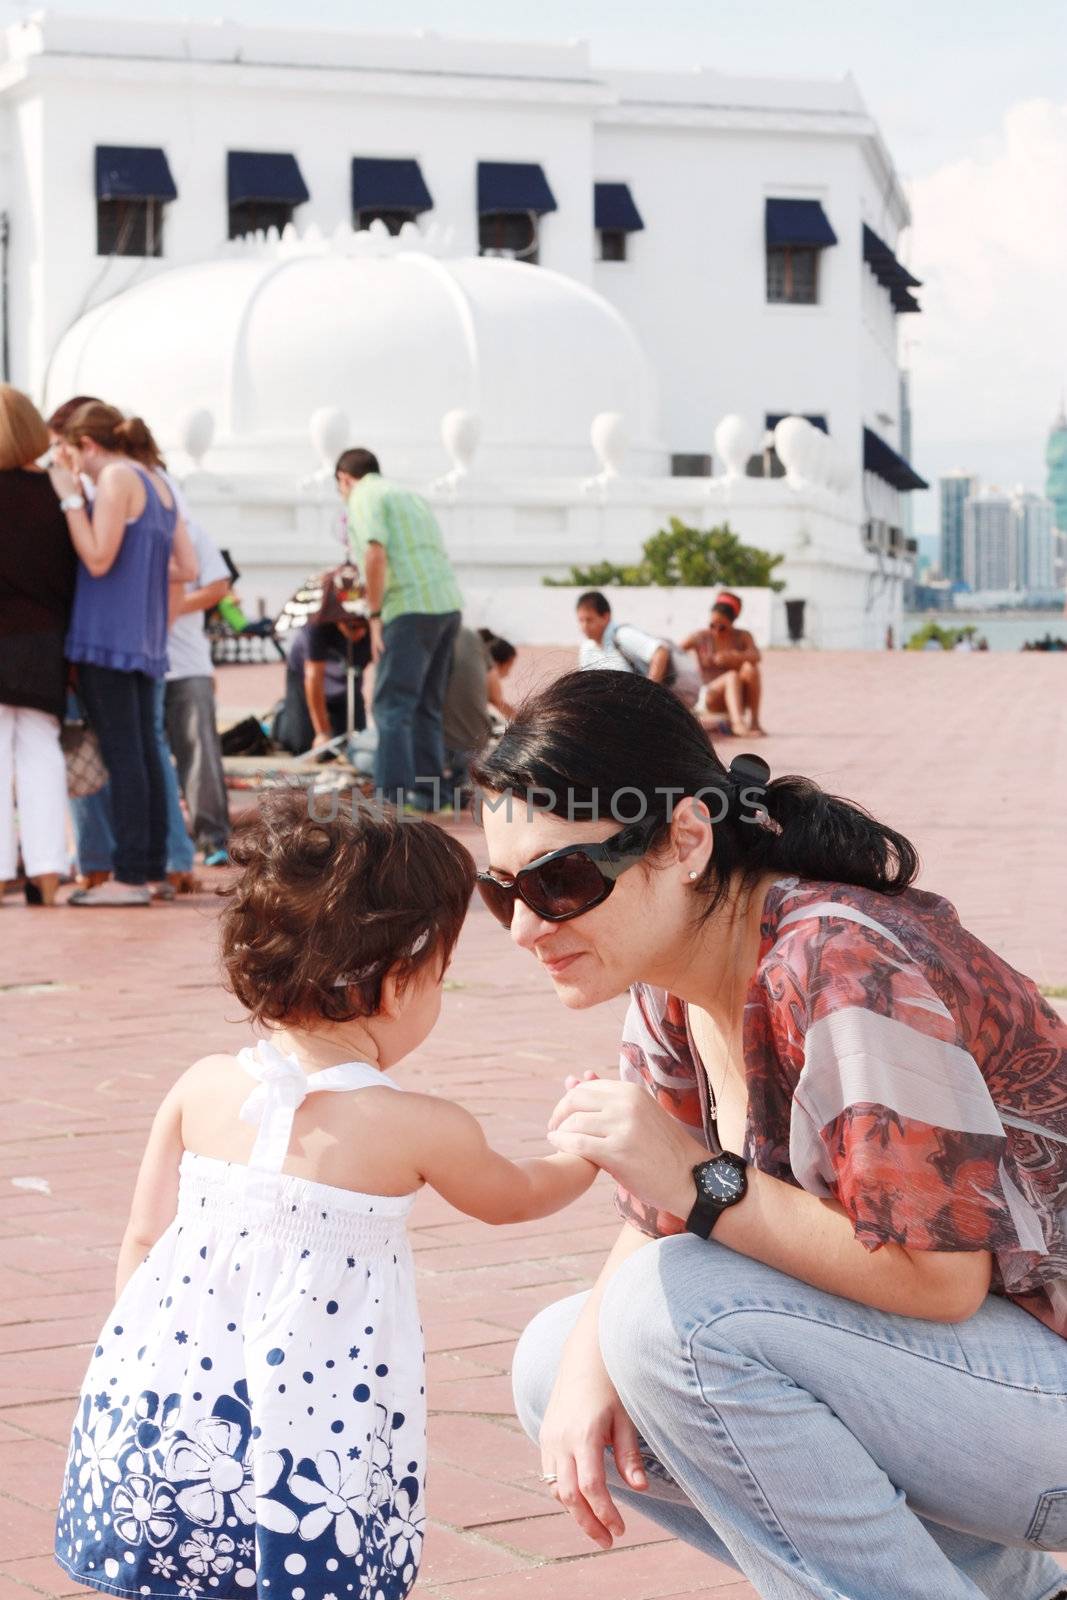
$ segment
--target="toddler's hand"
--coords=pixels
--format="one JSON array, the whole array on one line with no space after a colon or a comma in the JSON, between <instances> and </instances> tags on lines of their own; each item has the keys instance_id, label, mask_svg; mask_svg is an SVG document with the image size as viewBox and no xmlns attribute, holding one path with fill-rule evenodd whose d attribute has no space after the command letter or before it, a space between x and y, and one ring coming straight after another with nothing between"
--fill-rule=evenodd
<instances>
[{"instance_id":1,"label":"toddler's hand","mask_svg":"<svg viewBox=\"0 0 1067 1600\"><path fill-rule=\"evenodd\" d=\"M597 1081L599 1075L592 1071L587 1071L579 1077L572 1074L567 1076L564 1081L564 1086L567 1091L577 1087L580 1083L590 1081Z\"/></svg>"}]
</instances>

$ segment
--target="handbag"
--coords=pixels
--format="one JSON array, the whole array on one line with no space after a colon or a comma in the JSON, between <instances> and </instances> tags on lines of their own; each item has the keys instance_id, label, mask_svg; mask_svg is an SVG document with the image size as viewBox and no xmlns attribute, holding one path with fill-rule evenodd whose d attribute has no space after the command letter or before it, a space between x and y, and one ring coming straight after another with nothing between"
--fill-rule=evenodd
<instances>
[{"instance_id":1,"label":"handbag","mask_svg":"<svg viewBox=\"0 0 1067 1600\"><path fill-rule=\"evenodd\" d=\"M86 721L83 712L80 716L66 719L61 727L60 740L66 767L68 795L72 798L86 798L100 792L109 782L109 774L103 759L98 737Z\"/></svg>"}]
</instances>

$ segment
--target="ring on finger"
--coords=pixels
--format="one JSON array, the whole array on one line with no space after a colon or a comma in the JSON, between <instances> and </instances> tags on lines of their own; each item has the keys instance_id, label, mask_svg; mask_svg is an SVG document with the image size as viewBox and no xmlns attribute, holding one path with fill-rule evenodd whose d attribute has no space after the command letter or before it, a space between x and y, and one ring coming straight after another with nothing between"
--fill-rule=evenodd
<instances>
[{"instance_id":1,"label":"ring on finger","mask_svg":"<svg viewBox=\"0 0 1067 1600\"><path fill-rule=\"evenodd\" d=\"M550 1485L558 1482L558 1475L551 1473L547 1474L543 1473L540 1476L540 1482Z\"/></svg>"}]
</instances>

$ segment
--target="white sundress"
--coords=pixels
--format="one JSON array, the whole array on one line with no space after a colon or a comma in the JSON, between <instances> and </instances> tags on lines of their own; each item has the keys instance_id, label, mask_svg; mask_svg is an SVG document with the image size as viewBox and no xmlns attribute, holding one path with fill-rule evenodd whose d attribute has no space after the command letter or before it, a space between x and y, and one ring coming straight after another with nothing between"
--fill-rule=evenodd
<instances>
[{"instance_id":1,"label":"white sundress","mask_svg":"<svg viewBox=\"0 0 1067 1600\"><path fill-rule=\"evenodd\" d=\"M204 1600L236 1594L274 1600L403 1600L416 1580L424 1529L425 1431L424 1348L405 1221L415 1196L377 1197L282 1174L296 1109L309 1093L396 1085L366 1063L348 1063L307 1077L296 1061L263 1041L238 1057L258 1083L240 1116L261 1126L248 1167L186 1152L182 1159L178 1215L131 1278L99 1337L79 1400L57 1522L56 1558L76 1581L113 1594Z\"/></svg>"}]
</instances>

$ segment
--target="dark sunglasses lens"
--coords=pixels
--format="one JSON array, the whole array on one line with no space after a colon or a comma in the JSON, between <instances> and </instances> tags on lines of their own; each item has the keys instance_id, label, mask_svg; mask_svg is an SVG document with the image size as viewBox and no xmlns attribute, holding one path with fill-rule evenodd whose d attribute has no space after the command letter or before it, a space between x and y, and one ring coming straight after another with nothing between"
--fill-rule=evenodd
<instances>
[{"instance_id":1,"label":"dark sunglasses lens","mask_svg":"<svg viewBox=\"0 0 1067 1600\"><path fill-rule=\"evenodd\" d=\"M604 879L593 860L577 851L549 862L522 877L524 897L534 910L552 919L561 920L579 915L604 899L610 887L610 880Z\"/></svg>"},{"instance_id":2,"label":"dark sunglasses lens","mask_svg":"<svg viewBox=\"0 0 1067 1600\"><path fill-rule=\"evenodd\" d=\"M485 904L494 917L506 928L510 928L515 904L516 892L513 885L502 885L491 879L479 877L478 882L478 889Z\"/></svg>"}]
</instances>

